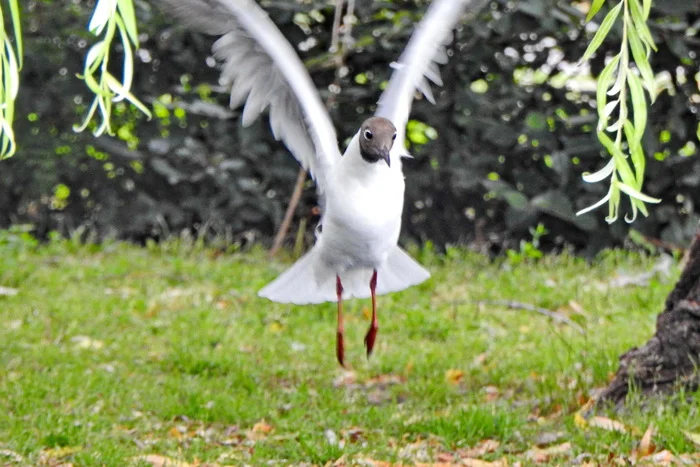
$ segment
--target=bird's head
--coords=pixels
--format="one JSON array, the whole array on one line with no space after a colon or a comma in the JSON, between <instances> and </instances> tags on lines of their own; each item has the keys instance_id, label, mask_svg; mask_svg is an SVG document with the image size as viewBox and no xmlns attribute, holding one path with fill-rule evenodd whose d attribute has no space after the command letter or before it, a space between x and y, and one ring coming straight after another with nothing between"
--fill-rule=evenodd
<instances>
[{"instance_id":1,"label":"bird's head","mask_svg":"<svg viewBox=\"0 0 700 467\"><path fill-rule=\"evenodd\" d=\"M385 161L388 166L390 166L390 154L396 135L396 128L390 120L380 117L371 117L364 121L360 129L359 141L360 153L363 159L370 163L375 163L381 160Z\"/></svg>"}]
</instances>

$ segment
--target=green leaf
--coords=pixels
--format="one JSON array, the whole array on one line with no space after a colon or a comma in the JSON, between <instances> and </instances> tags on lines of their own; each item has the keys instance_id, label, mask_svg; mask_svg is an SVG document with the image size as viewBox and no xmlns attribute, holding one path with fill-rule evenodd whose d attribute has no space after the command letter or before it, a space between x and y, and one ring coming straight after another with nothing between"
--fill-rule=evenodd
<instances>
[{"instance_id":1,"label":"green leaf","mask_svg":"<svg viewBox=\"0 0 700 467\"><path fill-rule=\"evenodd\" d=\"M132 0L118 0L118 9L125 28L131 41L135 47L138 47L139 42L138 37L137 23Z\"/></svg>"},{"instance_id":2,"label":"green leaf","mask_svg":"<svg viewBox=\"0 0 700 467\"><path fill-rule=\"evenodd\" d=\"M647 48L646 52L648 53L650 48L656 51L657 48L650 31L646 19L640 9L640 6L637 0L630 0L630 12L633 25L641 40Z\"/></svg>"},{"instance_id":3,"label":"green leaf","mask_svg":"<svg viewBox=\"0 0 700 467\"><path fill-rule=\"evenodd\" d=\"M117 6L117 0L98 0L94 10L94 12L88 26L89 31L96 35L100 35L106 25L110 22L110 18L113 16Z\"/></svg>"},{"instance_id":4,"label":"green leaf","mask_svg":"<svg viewBox=\"0 0 700 467\"><path fill-rule=\"evenodd\" d=\"M124 50L123 71L122 82L124 90L128 92L131 87L133 79L133 52L130 44L121 18L117 17L116 19ZM114 97L112 101L117 102L123 100L125 97L125 93L121 93Z\"/></svg>"},{"instance_id":5,"label":"green leaf","mask_svg":"<svg viewBox=\"0 0 700 467\"><path fill-rule=\"evenodd\" d=\"M652 4L652 0L643 0L643 8L644 18L645 20L648 19L650 11Z\"/></svg>"},{"instance_id":6,"label":"green leaf","mask_svg":"<svg viewBox=\"0 0 700 467\"><path fill-rule=\"evenodd\" d=\"M620 60L620 54L617 54L604 68L598 78L596 99L599 118L598 128L601 129L607 125L607 117L605 113L607 98L606 92L612 81L613 77L612 75Z\"/></svg>"},{"instance_id":7,"label":"green leaf","mask_svg":"<svg viewBox=\"0 0 700 467\"><path fill-rule=\"evenodd\" d=\"M584 173L582 176L583 180L588 183L595 183L603 180L608 177L613 173L615 166L615 161L612 157L607 164L601 169L593 173Z\"/></svg>"},{"instance_id":8,"label":"green leaf","mask_svg":"<svg viewBox=\"0 0 700 467\"><path fill-rule=\"evenodd\" d=\"M621 101L618 98L617 100L611 101L607 103L603 109L602 117L606 119L609 118L609 117Z\"/></svg>"},{"instance_id":9,"label":"green leaf","mask_svg":"<svg viewBox=\"0 0 700 467\"><path fill-rule=\"evenodd\" d=\"M628 217L627 213L624 218L627 223L631 223L635 221L637 217L638 212L638 208L636 203L632 202L631 204L632 212L632 216L628 218ZM632 198L629 199L633 200Z\"/></svg>"},{"instance_id":10,"label":"green leaf","mask_svg":"<svg viewBox=\"0 0 700 467\"><path fill-rule=\"evenodd\" d=\"M576 214L577 216L582 215L591 211L603 205L604 203L609 201L611 197L611 195L612 185L611 188L606 195L606 196L594 204L577 212Z\"/></svg>"},{"instance_id":11,"label":"green leaf","mask_svg":"<svg viewBox=\"0 0 700 467\"><path fill-rule=\"evenodd\" d=\"M149 120L153 117L149 109L133 94L127 90L124 90L122 84L111 75L107 75L107 81L111 89L124 95L127 101L133 104L139 110L146 115Z\"/></svg>"},{"instance_id":12,"label":"green leaf","mask_svg":"<svg viewBox=\"0 0 700 467\"><path fill-rule=\"evenodd\" d=\"M635 187L640 190L643 183L646 160L643 150L642 144L630 145L630 155L635 173L636 183ZM626 120L624 127L625 133L628 143L634 139L636 131L636 129L629 120Z\"/></svg>"},{"instance_id":13,"label":"green leaf","mask_svg":"<svg viewBox=\"0 0 700 467\"><path fill-rule=\"evenodd\" d=\"M14 100L19 91L19 66L10 42L9 39L5 38L5 52L6 54L5 77L7 81L4 90L7 95L12 102L12 106L14 107Z\"/></svg>"},{"instance_id":14,"label":"green leaf","mask_svg":"<svg viewBox=\"0 0 700 467\"><path fill-rule=\"evenodd\" d=\"M78 125L73 125L73 130L76 132L81 132L85 130L92 119L98 106L97 97L93 100L93 102L82 124Z\"/></svg>"},{"instance_id":15,"label":"green leaf","mask_svg":"<svg viewBox=\"0 0 700 467\"><path fill-rule=\"evenodd\" d=\"M642 139L647 121L647 105L642 84L638 77L633 73L628 73L628 80L633 109L634 127L635 131L632 140L628 138L628 142L631 148L640 144Z\"/></svg>"},{"instance_id":16,"label":"green leaf","mask_svg":"<svg viewBox=\"0 0 700 467\"><path fill-rule=\"evenodd\" d=\"M597 133L598 138L615 160L615 164L616 170L622 181L627 184L632 185L637 181L629 165L625 156L622 152L621 148L616 145L604 132L601 131Z\"/></svg>"},{"instance_id":17,"label":"green leaf","mask_svg":"<svg viewBox=\"0 0 700 467\"><path fill-rule=\"evenodd\" d=\"M98 136L106 131L109 135L113 134L110 123L111 111L111 101L107 99L99 98L97 99L98 107L103 117L102 123L93 132L93 136Z\"/></svg>"},{"instance_id":18,"label":"green leaf","mask_svg":"<svg viewBox=\"0 0 700 467\"><path fill-rule=\"evenodd\" d=\"M630 198L630 199L632 203L633 207L636 207L646 218L648 215L648 211L644 202L636 198Z\"/></svg>"},{"instance_id":19,"label":"green leaf","mask_svg":"<svg viewBox=\"0 0 700 467\"><path fill-rule=\"evenodd\" d=\"M9 0L9 4L10 12L12 23L14 30L15 42L15 46L17 50L17 56L18 68L21 69L23 64L23 47L22 34L20 13L18 0Z\"/></svg>"},{"instance_id":20,"label":"green leaf","mask_svg":"<svg viewBox=\"0 0 700 467\"><path fill-rule=\"evenodd\" d=\"M645 51L637 33L634 27L628 28L629 45L636 65L640 72L644 85L647 89L653 103L656 93L656 89L655 78Z\"/></svg>"},{"instance_id":21,"label":"green leaf","mask_svg":"<svg viewBox=\"0 0 700 467\"><path fill-rule=\"evenodd\" d=\"M619 189L617 185L618 181L613 178L610 189L609 214L605 219L607 223L611 224L617 220L618 215L618 211L620 200L620 193Z\"/></svg>"},{"instance_id":22,"label":"green leaf","mask_svg":"<svg viewBox=\"0 0 700 467\"><path fill-rule=\"evenodd\" d=\"M662 200L654 198L649 196L642 193L636 189L622 182L618 182L617 184L620 190L624 192L633 198L649 203L658 203Z\"/></svg>"},{"instance_id":23,"label":"green leaf","mask_svg":"<svg viewBox=\"0 0 700 467\"><path fill-rule=\"evenodd\" d=\"M617 6L610 10L610 11L602 22L580 61L580 63L588 60L603 42L618 16L622 6L620 2Z\"/></svg>"},{"instance_id":24,"label":"green leaf","mask_svg":"<svg viewBox=\"0 0 700 467\"><path fill-rule=\"evenodd\" d=\"M0 132L2 132L2 150L0 153L0 158L8 158L15 154L16 148L13 129L8 121L4 119L0 119L1 120L0 127Z\"/></svg>"},{"instance_id":25,"label":"green leaf","mask_svg":"<svg viewBox=\"0 0 700 467\"><path fill-rule=\"evenodd\" d=\"M597 13L600 9L604 3L605 0L594 0L589 10L588 14L586 18L586 22L590 21Z\"/></svg>"}]
</instances>

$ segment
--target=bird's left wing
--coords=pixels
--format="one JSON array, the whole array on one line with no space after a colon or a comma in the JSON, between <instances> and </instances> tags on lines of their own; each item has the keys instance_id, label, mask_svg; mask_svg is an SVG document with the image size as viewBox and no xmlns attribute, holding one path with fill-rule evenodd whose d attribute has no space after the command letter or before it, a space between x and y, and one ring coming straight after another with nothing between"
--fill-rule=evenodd
<instances>
[{"instance_id":1,"label":"bird's left wing","mask_svg":"<svg viewBox=\"0 0 700 467\"><path fill-rule=\"evenodd\" d=\"M292 47L261 7L254 0L159 0L173 14L191 27L208 34L223 35L213 46L215 56L223 61L222 80L232 85L231 106L236 107L245 102L242 120L244 126L250 125L269 105L270 126L276 139L282 140L301 165L310 172L316 181L320 191L324 191L328 170L341 157L334 128L329 116L305 67Z\"/></svg>"},{"instance_id":2,"label":"bird's left wing","mask_svg":"<svg viewBox=\"0 0 700 467\"><path fill-rule=\"evenodd\" d=\"M448 58L444 47L451 38L452 32L460 20L465 8L472 0L433 0L423 18L417 26L409 42L397 63L392 64L394 71L387 87L380 97L375 115L386 118L393 122L398 131L395 147L404 148L405 129L416 89L420 90L431 103L435 103L430 87L429 81L442 86L438 65L446 63Z\"/></svg>"}]
</instances>

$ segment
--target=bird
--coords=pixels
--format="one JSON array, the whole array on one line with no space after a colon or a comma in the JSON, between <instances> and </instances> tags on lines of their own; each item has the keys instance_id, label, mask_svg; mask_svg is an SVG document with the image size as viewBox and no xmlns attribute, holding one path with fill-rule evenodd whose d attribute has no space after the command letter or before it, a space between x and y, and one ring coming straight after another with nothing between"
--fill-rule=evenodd
<instances>
[{"instance_id":1,"label":"bird","mask_svg":"<svg viewBox=\"0 0 700 467\"><path fill-rule=\"evenodd\" d=\"M377 296L406 289L428 279L431 274L398 246L403 208L405 184L401 159L409 156L405 146L405 130L416 91L420 91L429 102L436 103L429 84L442 85L438 65L447 62L446 46L469 0L433 0L396 63L392 63L392 76L378 101L375 114L362 122L342 154L332 121L306 69L293 48L267 14L254 0L162 0L168 11L192 29L221 37L213 44L213 56L222 63L221 81L231 87L230 107L236 108L244 104L241 123L247 127L268 109L271 130L275 138L282 141L300 164L315 180L322 210L315 245L288 269L258 292L259 296L276 302L300 305L337 302L336 359L345 368L343 301L350 298L371 298L372 318L364 339L367 357L372 354L378 333Z\"/></svg>"}]
</instances>

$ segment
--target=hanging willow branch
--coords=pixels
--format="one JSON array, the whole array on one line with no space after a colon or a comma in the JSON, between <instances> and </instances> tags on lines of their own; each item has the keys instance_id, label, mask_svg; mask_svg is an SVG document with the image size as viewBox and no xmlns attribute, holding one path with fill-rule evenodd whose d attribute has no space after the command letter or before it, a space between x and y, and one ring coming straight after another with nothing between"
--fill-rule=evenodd
<instances>
[{"instance_id":1,"label":"hanging willow branch","mask_svg":"<svg viewBox=\"0 0 700 467\"><path fill-rule=\"evenodd\" d=\"M135 96L130 92L133 76L133 50L138 48L138 33L136 19L132 0L99 0L87 29L96 36L102 36L102 39L91 47L87 54L83 74L79 76L95 95L94 99L82 124L74 127L74 131L83 131L88 125L98 110L102 116L102 122L93 131L94 136L98 136L104 133L113 134L110 124L112 103L126 100L130 102L150 119L151 114L148 108ZM123 72L121 81L116 78L109 72L108 67L112 42L118 31L124 51Z\"/></svg>"},{"instance_id":2,"label":"hanging willow branch","mask_svg":"<svg viewBox=\"0 0 700 467\"><path fill-rule=\"evenodd\" d=\"M21 69L23 55L21 25L18 0L8 0L12 35L5 28L4 10L0 5L0 41L2 45L2 51L0 55L0 160L11 157L16 151L15 138L13 128L15 101L18 93L20 80L19 73Z\"/></svg>"},{"instance_id":3,"label":"hanging willow branch","mask_svg":"<svg viewBox=\"0 0 700 467\"><path fill-rule=\"evenodd\" d=\"M597 128L597 137L612 157L604 168L592 174L583 174L585 182L594 183L610 177L610 187L606 196L595 204L578 212L578 215L591 211L607 202L609 206L608 224L617 220L622 192L630 198L633 215L624 217L627 222L635 221L638 212L649 215L645 203L657 203L661 201L642 193L646 160L642 144L642 139L647 121L647 104L645 90L653 103L657 93L655 79L648 58L652 50L657 50L647 24L652 0L622 0L607 13L580 62L587 61L600 46L617 20L622 14L622 37L620 51L607 64L598 78L597 93L597 106L599 121ZM606 0L594 0L586 20L591 20L600 10Z\"/></svg>"}]
</instances>

